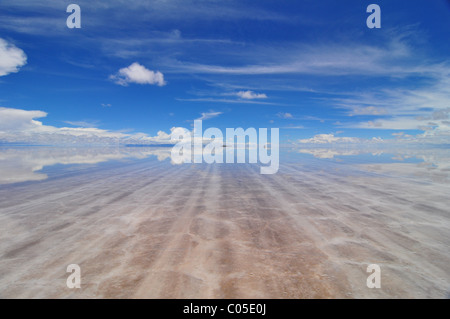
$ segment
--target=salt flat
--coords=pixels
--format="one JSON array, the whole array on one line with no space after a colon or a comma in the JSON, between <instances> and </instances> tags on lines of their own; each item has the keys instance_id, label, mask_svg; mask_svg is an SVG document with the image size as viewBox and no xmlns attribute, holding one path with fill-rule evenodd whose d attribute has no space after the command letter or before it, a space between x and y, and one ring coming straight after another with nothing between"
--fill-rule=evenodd
<instances>
[{"instance_id":1,"label":"salt flat","mask_svg":"<svg viewBox=\"0 0 450 319\"><path fill-rule=\"evenodd\" d=\"M3 168L20 158L23 174L13 169L13 176L29 176L0 186L0 297L7 298L445 298L450 286L450 186L447 168L414 163L347 164L320 160L282 162L278 173L274 175L259 175L259 166L244 164L219 164L171 165L163 151L146 153L139 149L141 160L127 160L130 154L112 156L113 163L100 164L109 159L103 152L95 153L100 160L79 158L65 163L80 163L81 167L62 170L53 175L33 163L49 152L37 153L24 164L22 156L3 153ZM66 266L77 263L81 268L81 289L66 288ZM381 268L382 288L370 290L366 285L368 264L378 264ZM146 156L157 155L159 160Z\"/></svg>"}]
</instances>

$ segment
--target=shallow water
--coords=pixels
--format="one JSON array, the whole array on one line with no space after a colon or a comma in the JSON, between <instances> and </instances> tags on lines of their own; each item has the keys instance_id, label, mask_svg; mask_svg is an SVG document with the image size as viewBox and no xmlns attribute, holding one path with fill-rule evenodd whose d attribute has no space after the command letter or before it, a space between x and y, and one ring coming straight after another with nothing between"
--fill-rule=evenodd
<instances>
[{"instance_id":1,"label":"shallow water","mask_svg":"<svg viewBox=\"0 0 450 319\"><path fill-rule=\"evenodd\" d=\"M9 298L26 297L63 298L98 297L147 298L420 298L424 297L445 298L450 285L450 152L445 149L366 150L350 149L285 149L281 152L279 172L273 175L260 175L258 164L171 164L170 148L92 148L0 147L0 297ZM68 289L66 266L77 263L81 268L81 289ZM369 264L378 264L381 269L381 289L369 289L366 284Z\"/></svg>"}]
</instances>

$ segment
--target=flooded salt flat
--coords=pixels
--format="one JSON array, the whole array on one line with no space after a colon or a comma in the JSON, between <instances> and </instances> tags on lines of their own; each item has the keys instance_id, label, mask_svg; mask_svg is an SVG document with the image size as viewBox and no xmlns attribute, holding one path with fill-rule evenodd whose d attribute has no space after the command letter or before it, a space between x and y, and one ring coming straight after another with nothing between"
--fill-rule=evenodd
<instances>
[{"instance_id":1,"label":"flooded salt flat","mask_svg":"<svg viewBox=\"0 0 450 319\"><path fill-rule=\"evenodd\" d=\"M424 297L445 298L450 286L450 179L450 152L445 149L409 149L396 151L341 149L288 149L281 152L279 172L273 175L260 175L258 165L242 164L171 164L170 148L78 148L10 147L0 149L0 296L7 298L30 297L57 298L105 297L120 298L420 298ZM66 266L77 263L81 269L81 289L68 289ZM366 286L369 264L378 264L381 269L381 289L371 289Z\"/></svg>"}]
</instances>

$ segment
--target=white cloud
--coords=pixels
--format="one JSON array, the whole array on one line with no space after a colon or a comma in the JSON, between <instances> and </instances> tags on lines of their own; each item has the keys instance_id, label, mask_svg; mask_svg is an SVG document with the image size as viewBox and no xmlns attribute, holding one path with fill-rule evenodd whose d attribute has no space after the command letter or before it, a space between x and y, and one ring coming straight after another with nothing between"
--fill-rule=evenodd
<instances>
[{"instance_id":1,"label":"white cloud","mask_svg":"<svg viewBox=\"0 0 450 319\"><path fill-rule=\"evenodd\" d=\"M178 128L172 128L169 134L159 130L156 136L152 136L142 133L126 134L124 133L100 129L93 127L57 127L46 125L36 119L45 117L48 113L41 111L29 111L25 110L0 107L0 141L12 143L22 143L52 145L69 144L97 144L101 145L110 144L174 144L171 140L171 136ZM71 124L84 124L80 123L72 122Z\"/></svg>"},{"instance_id":2,"label":"white cloud","mask_svg":"<svg viewBox=\"0 0 450 319\"><path fill-rule=\"evenodd\" d=\"M325 148L320 148L316 149L302 149L297 152L305 154L310 154L317 158L326 159L331 159L335 157L336 156L348 156L359 155L361 152L361 150L344 150Z\"/></svg>"},{"instance_id":3,"label":"white cloud","mask_svg":"<svg viewBox=\"0 0 450 319\"><path fill-rule=\"evenodd\" d=\"M263 99L267 98L267 95L263 93L256 93L252 91L248 90L246 91L240 91L236 93L237 96L244 99Z\"/></svg>"},{"instance_id":4,"label":"white cloud","mask_svg":"<svg viewBox=\"0 0 450 319\"><path fill-rule=\"evenodd\" d=\"M322 144L341 143L358 143L362 141L358 138L354 137L337 137L333 135L335 134L317 134L319 135L315 135L313 138L305 139L301 139L297 142L304 144Z\"/></svg>"},{"instance_id":5,"label":"white cloud","mask_svg":"<svg viewBox=\"0 0 450 319\"><path fill-rule=\"evenodd\" d=\"M349 94L349 98L340 98L334 99L336 106L350 110L349 115L378 115L401 116L430 116L430 111L434 112L446 109L450 107L450 81L447 76L450 75L450 66L447 71L447 75L432 75L426 80L429 82L434 82L432 85L424 86L420 88L408 89L401 88L391 89L393 88L377 90L376 94L369 92ZM445 116L445 110L443 114L436 113L436 116Z\"/></svg>"},{"instance_id":6,"label":"white cloud","mask_svg":"<svg viewBox=\"0 0 450 319\"><path fill-rule=\"evenodd\" d=\"M245 100L237 99L226 99L206 98L199 98L187 99L181 98L177 98L175 99L179 101L200 102L218 103L222 103L247 104L253 104L268 105L287 106L291 106L293 105L277 103L265 102L256 100L252 100L244 99Z\"/></svg>"},{"instance_id":7,"label":"white cloud","mask_svg":"<svg viewBox=\"0 0 450 319\"><path fill-rule=\"evenodd\" d=\"M284 129L302 129L306 128L302 125L297 125L295 126L291 126L281 127Z\"/></svg>"},{"instance_id":8,"label":"white cloud","mask_svg":"<svg viewBox=\"0 0 450 319\"><path fill-rule=\"evenodd\" d=\"M367 129L412 130L421 130L425 132L422 137L416 136L422 140L425 135L427 139L430 143L433 135L436 143L450 143L449 133L450 127L448 120L450 113L450 65L443 63L439 69L430 66L429 70L425 72L427 74L425 84L417 88L411 89L400 88L396 89L386 89L378 90L376 94L369 92L351 94L351 97L345 98L335 99L337 106L349 110L349 115L363 115L357 113L364 113L375 117L371 120L360 122L348 122L340 125L344 127Z\"/></svg>"},{"instance_id":9,"label":"white cloud","mask_svg":"<svg viewBox=\"0 0 450 319\"><path fill-rule=\"evenodd\" d=\"M98 125L98 121L64 121L64 123L74 126L83 127L91 128L96 126Z\"/></svg>"},{"instance_id":10,"label":"white cloud","mask_svg":"<svg viewBox=\"0 0 450 319\"><path fill-rule=\"evenodd\" d=\"M394 117L396 118L384 119L378 119L371 121L360 123L354 126L357 128L367 128L378 129L401 130L419 130L417 129L425 130L429 127L431 128L438 125L437 123L429 124L432 122L417 119L412 117Z\"/></svg>"},{"instance_id":11,"label":"white cloud","mask_svg":"<svg viewBox=\"0 0 450 319\"><path fill-rule=\"evenodd\" d=\"M120 69L118 73L109 77L117 84L124 86L126 86L130 83L144 84L148 84L152 85L155 84L159 86L163 86L167 83L164 81L164 77L162 73L158 71L154 72L154 71L148 69L136 62L125 68Z\"/></svg>"},{"instance_id":12,"label":"white cloud","mask_svg":"<svg viewBox=\"0 0 450 319\"><path fill-rule=\"evenodd\" d=\"M102 32L105 25L110 29L116 29L133 28L137 25L151 25L155 28L155 23L161 23L166 24L170 21L179 21L183 23L187 21L198 21L203 19L212 20L222 19L226 21L240 19L283 21L289 21L288 17L270 10L266 10L253 5L249 5L236 1L204 1L182 0L169 1L153 0L128 0L125 7L123 0L111 0L107 1L93 1L89 3L89 12L97 18L90 20L90 25L99 26ZM41 0L31 7L29 0L2 1L2 27L17 32L32 34L53 35L64 30L65 23L61 24L57 13L62 9L61 0ZM30 12L26 19L13 13L23 11ZM120 12L120 15L111 15L110 12ZM131 33L126 33L126 37L130 39ZM134 21L124 25L123 21ZM64 1L62 5L68 5ZM176 33L172 36L176 37Z\"/></svg>"},{"instance_id":13,"label":"white cloud","mask_svg":"<svg viewBox=\"0 0 450 319\"><path fill-rule=\"evenodd\" d=\"M445 120L449 119L450 111L450 107L448 107L448 108L436 111L432 114L432 119L435 120ZM450 100L449 103L450 105Z\"/></svg>"},{"instance_id":14,"label":"white cloud","mask_svg":"<svg viewBox=\"0 0 450 319\"><path fill-rule=\"evenodd\" d=\"M387 112L386 108L380 107L370 106L366 106L368 107L356 107L351 111L350 115L383 115L387 114Z\"/></svg>"},{"instance_id":15,"label":"white cloud","mask_svg":"<svg viewBox=\"0 0 450 319\"><path fill-rule=\"evenodd\" d=\"M196 120L205 120L213 118L218 116L224 113L220 112L204 112L200 114L203 115L199 118Z\"/></svg>"},{"instance_id":16,"label":"white cloud","mask_svg":"<svg viewBox=\"0 0 450 319\"><path fill-rule=\"evenodd\" d=\"M25 53L20 49L4 40L0 38L0 76L4 76L10 73L14 73L18 72L20 67L21 67L27 63L27 57Z\"/></svg>"},{"instance_id":17,"label":"white cloud","mask_svg":"<svg viewBox=\"0 0 450 319\"><path fill-rule=\"evenodd\" d=\"M283 119L292 119L293 117L291 113L288 113L281 112L277 113L277 116Z\"/></svg>"},{"instance_id":18,"label":"white cloud","mask_svg":"<svg viewBox=\"0 0 450 319\"><path fill-rule=\"evenodd\" d=\"M240 61L252 61L253 64L239 64L231 66L198 63L167 59L167 68L179 72L210 74L248 75L289 74L308 74L332 76L351 75L378 76L382 75L393 76L402 76L427 72L427 68L416 63L407 67L399 65L398 59L408 60L412 58L412 48L406 42L396 37L382 46L366 45L359 43L348 43L329 42L325 44L303 44L293 43L288 46L270 48L250 45L248 50L243 50L239 56ZM278 53L282 51L282 56Z\"/></svg>"},{"instance_id":19,"label":"white cloud","mask_svg":"<svg viewBox=\"0 0 450 319\"><path fill-rule=\"evenodd\" d=\"M38 118L46 117L48 113L41 111L29 111L18 109L0 107L0 132L17 131L30 129L38 127L41 123L33 119Z\"/></svg>"},{"instance_id":20,"label":"white cloud","mask_svg":"<svg viewBox=\"0 0 450 319\"><path fill-rule=\"evenodd\" d=\"M376 119L372 121L364 122L353 125L353 127L359 128L372 129L406 130L419 130L424 131L424 134L428 137L440 135L443 137L446 135L448 139L446 143L450 142L449 136L450 134L450 126L448 121L444 120L445 110L436 112L432 112L430 116L421 117L403 116L398 116L386 119ZM438 118L443 118L441 119L432 119L434 114Z\"/></svg>"}]
</instances>

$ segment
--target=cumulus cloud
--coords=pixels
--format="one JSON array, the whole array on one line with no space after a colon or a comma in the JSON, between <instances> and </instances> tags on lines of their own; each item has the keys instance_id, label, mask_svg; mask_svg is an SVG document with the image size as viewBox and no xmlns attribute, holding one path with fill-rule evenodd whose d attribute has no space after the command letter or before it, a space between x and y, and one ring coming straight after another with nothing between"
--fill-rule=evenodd
<instances>
[{"instance_id":1,"label":"cumulus cloud","mask_svg":"<svg viewBox=\"0 0 450 319\"><path fill-rule=\"evenodd\" d=\"M178 128L172 128L169 134L159 130L156 136L152 136L142 133L127 134L93 127L57 127L46 125L36 119L42 118L47 116L46 112L36 110L32 111L1 107L0 110L0 142L15 143L44 144L44 145L79 144L97 144L101 145L120 144L173 144L171 137L173 133ZM83 123L69 122L74 125Z\"/></svg>"},{"instance_id":2,"label":"cumulus cloud","mask_svg":"<svg viewBox=\"0 0 450 319\"><path fill-rule=\"evenodd\" d=\"M267 98L267 95L263 93L256 93L252 91L248 90L246 91L240 91L236 93L237 96L244 99L263 99Z\"/></svg>"},{"instance_id":3,"label":"cumulus cloud","mask_svg":"<svg viewBox=\"0 0 450 319\"><path fill-rule=\"evenodd\" d=\"M39 127L41 123L33 119L38 118L46 117L48 113L41 111L29 111L25 110L8 108L0 107L0 132L12 132L31 129Z\"/></svg>"},{"instance_id":4,"label":"cumulus cloud","mask_svg":"<svg viewBox=\"0 0 450 319\"><path fill-rule=\"evenodd\" d=\"M10 73L14 73L18 72L20 67L21 67L27 63L27 57L25 53L20 49L4 40L0 38L0 76L4 76Z\"/></svg>"},{"instance_id":5,"label":"cumulus cloud","mask_svg":"<svg viewBox=\"0 0 450 319\"><path fill-rule=\"evenodd\" d=\"M125 68L120 69L117 74L110 76L110 79L114 81L115 83L126 87L129 83L146 84L163 86L167 83L164 80L164 76L161 72L149 70L139 63L136 62Z\"/></svg>"}]
</instances>

